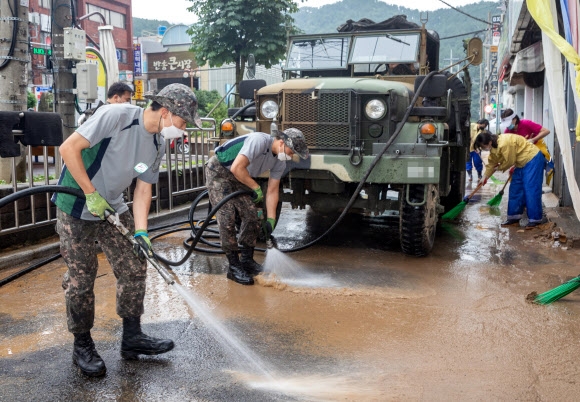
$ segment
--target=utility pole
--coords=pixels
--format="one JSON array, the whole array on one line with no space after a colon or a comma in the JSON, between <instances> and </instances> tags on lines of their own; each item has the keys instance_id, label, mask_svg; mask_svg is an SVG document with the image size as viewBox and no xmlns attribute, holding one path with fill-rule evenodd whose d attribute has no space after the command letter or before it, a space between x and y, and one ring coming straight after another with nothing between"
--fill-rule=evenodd
<instances>
[{"instance_id":1,"label":"utility pole","mask_svg":"<svg viewBox=\"0 0 580 402\"><path fill-rule=\"evenodd\" d=\"M75 109L73 89L73 84L72 61L64 59L64 32L63 28L73 26L70 0L52 0L53 19L52 22L52 61L54 77L54 82L53 87L55 112L60 114L63 121L63 139L67 138L74 132L76 124L75 119ZM60 161L60 156L54 159Z\"/></svg>"},{"instance_id":2,"label":"utility pole","mask_svg":"<svg viewBox=\"0 0 580 402\"><path fill-rule=\"evenodd\" d=\"M453 55L453 51L454 50L450 49L450 56L449 58L445 58L444 61L445 65L451 65L454 63L459 61L461 59L459 58L454 58ZM453 66L455 67L451 67L450 72L453 73L457 71L457 66Z\"/></svg>"},{"instance_id":3,"label":"utility pole","mask_svg":"<svg viewBox=\"0 0 580 402\"><path fill-rule=\"evenodd\" d=\"M28 49L28 0L0 0L0 111L25 111L27 107L27 85L28 79L27 68L30 61ZM12 164L14 160L16 180L24 181L26 177L25 147L20 145L21 157L15 158L0 158L0 180L7 182L12 182Z\"/></svg>"}]
</instances>

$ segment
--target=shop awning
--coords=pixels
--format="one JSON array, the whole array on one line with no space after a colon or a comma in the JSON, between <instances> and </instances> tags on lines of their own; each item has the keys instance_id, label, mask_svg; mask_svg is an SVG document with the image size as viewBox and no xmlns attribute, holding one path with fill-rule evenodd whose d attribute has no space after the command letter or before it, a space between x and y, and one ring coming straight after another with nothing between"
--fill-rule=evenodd
<instances>
[{"instance_id":1,"label":"shop awning","mask_svg":"<svg viewBox=\"0 0 580 402\"><path fill-rule=\"evenodd\" d=\"M511 67L509 84L512 85L524 84L534 88L540 86L543 82L543 75L536 77L537 74L533 75L529 73L541 73L545 68L542 46L542 42L539 41L518 52L515 57Z\"/></svg>"},{"instance_id":2,"label":"shop awning","mask_svg":"<svg viewBox=\"0 0 580 402\"><path fill-rule=\"evenodd\" d=\"M517 53L511 68L511 76L515 73L521 73L525 72L532 73L544 70L544 60L542 46L542 42L539 41Z\"/></svg>"}]
</instances>

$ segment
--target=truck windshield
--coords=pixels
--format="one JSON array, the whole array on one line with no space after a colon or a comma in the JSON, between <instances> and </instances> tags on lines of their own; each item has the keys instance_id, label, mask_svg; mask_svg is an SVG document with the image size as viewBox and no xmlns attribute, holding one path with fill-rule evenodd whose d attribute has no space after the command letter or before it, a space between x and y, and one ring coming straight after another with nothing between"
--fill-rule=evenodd
<instances>
[{"instance_id":1,"label":"truck windshield","mask_svg":"<svg viewBox=\"0 0 580 402\"><path fill-rule=\"evenodd\" d=\"M375 36L359 36L355 38L350 62L354 64L359 63L397 63L404 62L411 63L418 60L419 33L393 34L388 33Z\"/></svg>"},{"instance_id":2,"label":"truck windshield","mask_svg":"<svg viewBox=\"0 0 580 402\"><path fill-rule=\"evenodd\" d=\"M329 69L347 69L347 63L350 37L335 37L331 38L318 38L293 40L287 60L286 70L306 70Z\"/></svg>"}]
</instances>

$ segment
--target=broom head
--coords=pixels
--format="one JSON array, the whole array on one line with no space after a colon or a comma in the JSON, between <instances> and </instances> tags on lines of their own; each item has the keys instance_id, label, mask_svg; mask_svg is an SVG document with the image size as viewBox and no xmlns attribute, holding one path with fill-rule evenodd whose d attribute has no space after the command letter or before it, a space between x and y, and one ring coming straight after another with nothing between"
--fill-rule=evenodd
<instances>
[{"instance_id":1,"label":"broom head","mask_svg":"<svg viewBox=\"0 0 580 402\"><path fill-rule=\"evenodd\" d=\"M452 220L456 218L465 208L467 204L467 200L466 202L465 200L461 202L456 206L443 215L442 214L442 219L447 220Z\"/></svg>"},{"instance_id":2,"label":"broom head","mask_svg":"<svg viewBox=\"0 0 580 402\"><path fill-rule=\"evenodd\" d=\"M492 207L495 207L500 205L502 200L503 194L503 192L501 192L499 193L487 202L487 206L488 205Z\"/></svg>"},{"instance_id":3,"label":"broom head","mask_svg":"<svg viewBox=\"0 0 580 402\"><path fill-rule=\"evenodd\" d=\"M535 303L544 305L549 304L562 298L580 287L580 277L576 277L550 290L536 296L534 300Z\"/></svg>"},{"instance_id":4,"label":"broom head","mask_svg":"<svg viewBox=\"0 0 580 402\"><path fill-rule=\"evenodd\" d=\"M500 185L505 183L506 182L497 179L492 175L490 178L491 181L496 185Z\"/></svg>"}]
</instances>

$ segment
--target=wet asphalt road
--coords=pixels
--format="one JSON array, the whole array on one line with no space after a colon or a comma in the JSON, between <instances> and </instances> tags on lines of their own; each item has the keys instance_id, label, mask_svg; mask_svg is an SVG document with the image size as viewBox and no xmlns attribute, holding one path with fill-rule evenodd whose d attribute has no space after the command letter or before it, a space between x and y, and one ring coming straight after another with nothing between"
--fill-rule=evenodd
<instances>
[{"instance_id":1,"label":"wet asphalt road","mask_svg":"<svg viewBox=\"0 0 580 402\"><path fill-rule=\"evenodd\" d=\"M140 361L123 361L119 356L121 321L115 312L115 280L104 256L95 288L97 307L93 339L108 368L105 378L84 379L71 362L72 336L67 332L61 280L66 268L60 259L0 288L0 401L295 401L482 400L577 400L580 389L577 356L579 348L580 296L574 293L549 306L536 306L524 300L531 291L545 291L578 274L579 251L550 240L551 227L531 230L498 227L507 204L507 192L499 212L484 205L500 188L488 184L470 203L458 222L441 224L433 253L425 258L411 258L400 254L397 231L390 219L347 218L330 236L307 250L280 256L274 252L256 257L277 271L277 278L260 279L255 286L241 286L225 279L225 257L199 254L173 271L179 283L201 306L202 311L190 307L173 286L167 286L151 267L142 329L150 335L174 339L176 349L162 356L142 357ZM276 232L281 250L312 240L334 222L335 216L319 217L308 212L285 209ZM156 251L175 261L185 253L182 243L188 232L177 232L154 241Z\"/></svg>"}]
</instances>

